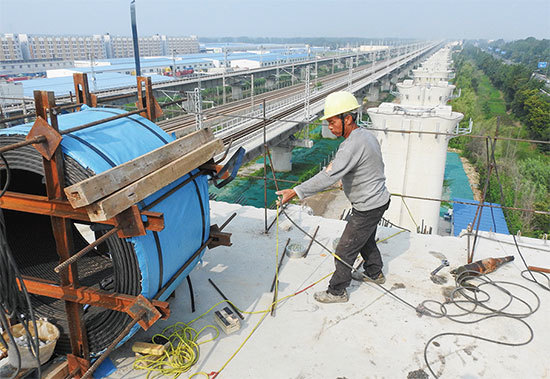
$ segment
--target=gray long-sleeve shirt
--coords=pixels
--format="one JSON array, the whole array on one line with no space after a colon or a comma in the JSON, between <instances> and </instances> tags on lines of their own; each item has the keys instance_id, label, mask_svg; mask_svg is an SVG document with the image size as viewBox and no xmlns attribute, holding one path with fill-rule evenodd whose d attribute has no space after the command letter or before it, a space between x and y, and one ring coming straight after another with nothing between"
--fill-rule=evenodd
<instances>
[{"instance_id":1,"label":"gray long-sleeve shirt","mask_svg":"<svg viewBox=\"0 0 550 379\"><path fill-rule=\"evenodd\" d=\"M300 199L310 196L327 188L341 179L343 184L344 192L354 208L360 211L365 211L377 208L387 203L391 195L386 188L385 183L384 166L380 146L375 136L369 130L359 128L352 131L346 140L342 142L332 162L327 168L305 182L293 188Z\"/></svg>"}]
</instances>

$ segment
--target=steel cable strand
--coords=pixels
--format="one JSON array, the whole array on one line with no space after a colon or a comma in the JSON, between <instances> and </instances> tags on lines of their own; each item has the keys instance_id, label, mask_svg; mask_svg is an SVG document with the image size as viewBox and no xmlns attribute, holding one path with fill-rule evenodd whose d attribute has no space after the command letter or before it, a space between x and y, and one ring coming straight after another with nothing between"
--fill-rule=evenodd
<instances>
[{"instance_id":1,"label":"steel cable strand","mask_svg":"<svg viewBox=\"0 0 550 379\"><path fill-rule=\"evenodd\" d=\"M520 346L528 344L534 337L534 333L531 327L524 319L537 311L540 306L540 298L534 291L523 285L516 283L504 281L494 281L484 275L478 276L474 276L475 272L471 271L465 278L469 280L475 279L482 282L478 285L474 285L469 281L466 286L462 285L464 277L461 279L457 278L457 286L451 293L450 298L445 304L436 300L425 300L418 306L425 309L421 314L436 318L440 318L444 317L452 321L465 325L472 324L498 317L517 320L527 327L529 333L529 337L526 341L512 343L473 334L457 332L446 332L437 334L429 339L424 348L424 359L427 367L431 374L437 378L438 376L433 370L429 362L427 354L429 346L435 339L445 336L462 336L502 345L513 346ZM505 305L498 308L490 307L488 304L491 299L490 294L486 291L479 289L480 286L491 286L509 297L508 301ZM510 290L503 288L501 284L512 285L520 288L530 293L536 301L536 305L533 306L519 296L513 294ZM524 313L511 313L505 311L515 299L528 308L528 311ZM450 314L447 308L452 304L464 312L456 314ZM439 313L425 306L428 303L432 303L439 304L441 311ZM462 320L458 318L471 315L477 315L482 317L471 320ZM468 300L456 300L455 296L458 292ZM472 309L467 309L460 305L466 303L472 304ZM479 293L485 294L485 298L481 299L477 298ZM476 311L478 307L486 309L487 312ZM473 297L468 295L466 291L474 293Z\"/></svg>"},{"instance_id":2,"label":"steel cable strand","mask_svg":"<svg viewBox=\"0 0 550 379\"><path fill-rule=\"evenodd\" d=\"M5 183L0 191L0 198L4 195L8 188L10 184L11 174L10 168L6 158L5 158L3 154L0 154L0 158L5 168L6 172L6 178Z\"/></svg>"},{"instance_id":3,"label":"steel cable strand","mask_svg":"<svg viewBox=\"0 0 550 379\"><path fill-rule=\"evenodd\" d=\"M94 271L90 269L100 267L104 270L113 268L113 292L135 295L141 293L141 274L134 249L127 240L119 240L117 236L113 236L106 241L110 252L108 256L94 252L83 258L82 264L78 265L81 284L89 286L97 286L98 282L94 275ZM93 307L88 307L84 314L84 322L86 326L90 349L91 353L100 353L123 330L130 320L128 316L119 312ZM62 333L55 350L62 353L70 352L70 345L67 333L68 328L63 301L52 301L36 296L32 296L32 301L38 315L47 317L57 325ZM19 149L7 152L5 157L9 163L12 174L11 186L20 186L28 183L14 182L14 171L43 175L42 157L31 145ZM79 165L75 160L65 155L65 179L67 184L73 184L92 176L93 172ZM20 267L23 273L27 275L42 277L47 273L53 272L53 267L58 263L56 258L51 262L32 267L32 261ZM0 135L0 145L15 143L24 140L24 135ZM19 260L30 253L21 246L22 251L16 251ZM41 194L39 188L24 188L26 193ZM79 240L84 243L79 233L75 232L75 242ZM50 245L43 245L41 249L56 249ZM13 229L20 225L12 225ZM41 218L36 217L35 222Z\"/></svg>"}]
</instances>

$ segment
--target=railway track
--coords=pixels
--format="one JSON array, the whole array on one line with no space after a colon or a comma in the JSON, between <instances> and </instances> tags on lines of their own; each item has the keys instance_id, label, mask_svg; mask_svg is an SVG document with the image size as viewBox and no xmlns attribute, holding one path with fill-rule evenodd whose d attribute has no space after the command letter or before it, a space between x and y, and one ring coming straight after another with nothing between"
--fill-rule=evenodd
<instances>
[{"instance_id":1,"label":"railway track","mask_svg":"<svg viewBox=\"0 0 550 379\"><path fill-rule=\"evenodd\" d=\"M233 144L238 144L240 139L263 128L264 124L263 120L246 127L239 130L229 135L222 138L224 145L228 145L231 140ZM303 109L304 104L298 102L297 104L274 115L272 115L265 122L266 127L278 121L275 119L281 119ZM310 100L310 104L313 104L324 99L328 93L345 89L347 86L347 82L330 89L330 91L325 91L314 96ZM355 82L362 80L379 72L386 69L389 66L382 66L373 71L365 70L365 68L360 69L365 71L364 75L354 78ZM406 59L413 54L410 54L405 57L401 58L401 60ZM331 80L335 80L333 76Z\"/></svg>"},{"instance_id":2,"label":"railway track","mask_svg":"<svg viewBox=\"0 0 550 379\"><path fill-rule=\"evenodd\" d=\"M250 108L250 97L239 101L203 110L203 114L207 117L209 124L215 123L218 120L222 120L226 118L218 114L221 113L231 115L235 115L239 112ZM158 124L161 128L170 133L174 133L178 134L179 131L187 130L195 125L195 116L187 114L158 122ZM265 100L267 106L270 101L277 100L304 92L305 84L301 83L296 85L272 91L255 96L255 103L257 104ZM326 84L338 79L348 76L348 71L343 71L337 73L328 75L317 80L322 84ZM354 73L365 70L365 66L354 68Z\"/></svg>"},{"instance_id":3,"label":"railway track","mask_svg":"<svg viewBox=\"0 0 550 379\"><path fill-rule=\"evenodd\" d=\"M219 115L212 115L217 113L236 114L239 112L250 108L250 97L227 104L207 109L202 112L207 118L209 123L214 123L218 120L224 119L224 117ZM268 103L272 101L304 92L305 84L301 83L293 86L283 88L271 91L261 94L255 96L255 104L261 103L264 99ZM195 115L183 115L158 122L159 126L169 133L175 132L177 134L179 130L186 129L195 125ZM319 79L318 82L323 84L348 75L348 72L339 72Z\"/></svg>"}]
</instances>

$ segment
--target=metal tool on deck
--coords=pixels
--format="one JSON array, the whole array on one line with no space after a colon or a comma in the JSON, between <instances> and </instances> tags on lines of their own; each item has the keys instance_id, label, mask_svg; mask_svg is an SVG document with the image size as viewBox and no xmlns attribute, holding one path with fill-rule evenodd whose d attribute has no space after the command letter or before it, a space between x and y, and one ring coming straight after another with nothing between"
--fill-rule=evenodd
<instances>
[{"instance_id":1,"label":"metal tool on deck","mask_svg":"<svg viewBox=\"0 0 550 379\"><path fill-rule=\"evenodd\" d=\"M443 259L441 265L436 268L436 269L432 271L430 275L433 276L435 276L439 271L445 267L449 266L449 261L445 259Z\"/></svg>"}]
</instances>

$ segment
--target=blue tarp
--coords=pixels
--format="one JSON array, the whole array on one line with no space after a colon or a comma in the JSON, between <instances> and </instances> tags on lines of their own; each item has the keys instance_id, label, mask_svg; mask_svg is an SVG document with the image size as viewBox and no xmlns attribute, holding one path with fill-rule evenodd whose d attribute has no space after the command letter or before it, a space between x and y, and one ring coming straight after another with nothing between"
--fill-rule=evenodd
<instances>
[{"instance_id":1,"label":"blue tarp","mask_svg":"<svg viewBox=\"0 0 550 379\"><path fill-rule=\"evenodd\" d=\"M141 294L150 300L159 290L184 264L209 236L210 221L209 209L208 185L206 176L199 176L149 210L164 214L165 228L159 232L147 231L147 235L125 239L134 247L141 273ZM63 153L72 158L82 166L97 174L133 159L175 140L173 136L169 135L151 121L138 115L133 115L65 135L61 143ZM83 106L81 111L60 115L58 119L59 129L63 130L125 112L115 109L93 108ZM138 204L139 208L143 208L186 179L187 175L158 191ZM196 265L204 251L187 268L162 296L159 300L165 300ZM26 135L33 124L26 124L0 130L1 135ZM125 340L139 329L137 325Z\"/></svg>"},{"instance_id":2,"label":"blue tarp","mask_svg":"<svg viewBox=\"0 0 550 379\"><path fill-rule=\"evenodd\" d=\"M509 234L509 232L503 212L501 208L495 208L483 207L481 211L481 217L479 230L484 231L491 231L502 234ZM477 209L477 205L471 205L454 203L453 208L453 215L452 219L454 235L455 236L459 235L462 230L467 229L468 224L472 223ZM478 204L480 202L471 199L453 198L453 200ZM500 204L484 202L485 205L498 205ZM471 226L475 229L477 224L477 220L475 225Z\"/></svg>"}]
</instances>

